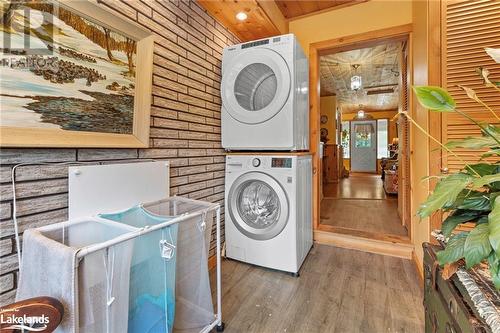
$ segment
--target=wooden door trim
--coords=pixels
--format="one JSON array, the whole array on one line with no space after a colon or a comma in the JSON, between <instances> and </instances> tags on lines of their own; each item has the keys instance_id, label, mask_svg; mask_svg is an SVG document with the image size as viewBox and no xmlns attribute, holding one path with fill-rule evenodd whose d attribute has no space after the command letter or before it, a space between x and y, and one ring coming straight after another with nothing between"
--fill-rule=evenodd
<instances>
[{"instance_id":1,"label":"wooden door trim","mask_svg":"<svg viewBox=\"0 0 500 333\"><path fill-rule=\"evenodd\" d=\"M320 131L320 107L319 56L325 54L336 52L345 51L372 45L387 41L396 41L406 39L410 41L410 55L412 51L411 44L412 23L404 25L398 26L353 35L336 38L310 44L309 49L310 79L310 151L313 155L313 229L318 230L320 219L320 204L321 200L320 196L321 166L319 155ZM413 239L412 231L409 238ZM411 61L408 66L412 68Z\"/></svg>"}]
</instances>

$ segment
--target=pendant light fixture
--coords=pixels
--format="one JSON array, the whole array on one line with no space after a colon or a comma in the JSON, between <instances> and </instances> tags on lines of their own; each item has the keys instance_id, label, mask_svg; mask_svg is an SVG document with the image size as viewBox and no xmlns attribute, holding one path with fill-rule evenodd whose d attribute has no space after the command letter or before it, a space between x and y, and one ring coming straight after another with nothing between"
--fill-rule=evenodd
<instances>
[{"instance_id":1,"label":"pendant light fixture","mask_svg":"<svg viewBox=\"0 0 500 333\"><path fill-rule=\"evenodd\" d=\"M362 80L361 76L357 75L355 75L351 77L351 90L356 91L360 90L362 87ZM355 73L356 73L358 68L361 65L357 64L352 65L353 68Z\"/></svg>"}]
</instances>

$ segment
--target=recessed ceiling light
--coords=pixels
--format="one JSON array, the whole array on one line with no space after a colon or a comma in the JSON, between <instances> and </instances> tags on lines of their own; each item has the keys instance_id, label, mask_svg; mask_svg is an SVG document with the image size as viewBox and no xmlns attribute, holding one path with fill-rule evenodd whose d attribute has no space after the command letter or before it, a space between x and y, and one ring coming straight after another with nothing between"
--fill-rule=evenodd
<instances>
[{"instance_id":1,"label":"recessed ceiling light","mask_svg":"<svg viewBox=\"0 0 500 333\"><path fill-rule=\"evenodd\" d=\"M242 21L246 20L248 16L247 15L247 14L243 12L239 12L236 14L236 18L241 21Z\"/></svg>"}]
</instances>

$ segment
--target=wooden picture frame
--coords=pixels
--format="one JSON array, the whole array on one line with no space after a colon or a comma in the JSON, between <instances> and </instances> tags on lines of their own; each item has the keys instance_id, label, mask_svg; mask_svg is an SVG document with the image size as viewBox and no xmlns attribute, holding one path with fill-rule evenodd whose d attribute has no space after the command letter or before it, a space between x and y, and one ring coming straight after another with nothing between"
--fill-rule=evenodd
<instances>
[{"instance_id":1,"label":"wooden picture frame","mask_svg":"<svg viewBox=\"0 0 500 333\"><path fill-rule=\"evenodd\" d=\"M120 134L116 133L69 130L58 128L52 128L0 126L0 147L72 147L77 148L81 147L134 148L146 148L149 144L150 117L153 57L154 38L150 31L143 28L120 14L111 11L93 1L87 0L62 0L50 2L56 6L66 9L91 22L132 39L136 42L135 73L135 83L127 89L134 89L132 130L132 134Z\"/></svg>"}]
</instances>

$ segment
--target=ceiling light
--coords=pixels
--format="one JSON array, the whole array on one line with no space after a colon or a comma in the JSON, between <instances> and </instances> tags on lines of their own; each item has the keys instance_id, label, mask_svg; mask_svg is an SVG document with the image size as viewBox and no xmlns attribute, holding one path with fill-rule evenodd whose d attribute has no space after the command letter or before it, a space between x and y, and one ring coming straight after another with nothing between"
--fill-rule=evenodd
<instances>
[{"instance_id":1,"label":"ceiling light","mask_svg":"<svg viewBox=\"0 0 500 333\"><path fill-rule=\"evenodd\" d=\"M247 17L248 17L246 13L242 12L238 12L236 15L236 17L239 21L243 21L247 19Z\"/></svg>"},{"instance_id":2,"label":"ceiling light","mask_svg":"<svg viewBox=\"0 0 500 333\"><path fill-rule=\"evenodd\" d=\"M351 77L351 90L356 91L360 89L361 89L362 85L362 81L361 76L356 75Z\"/></svg>"}]
</instances>

